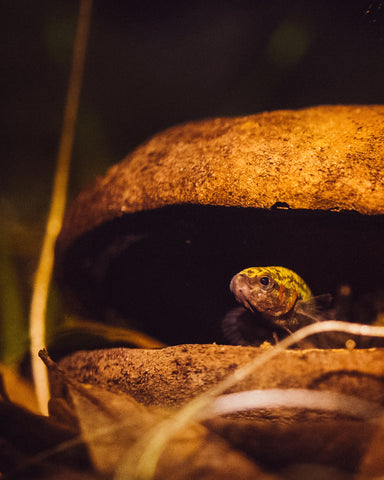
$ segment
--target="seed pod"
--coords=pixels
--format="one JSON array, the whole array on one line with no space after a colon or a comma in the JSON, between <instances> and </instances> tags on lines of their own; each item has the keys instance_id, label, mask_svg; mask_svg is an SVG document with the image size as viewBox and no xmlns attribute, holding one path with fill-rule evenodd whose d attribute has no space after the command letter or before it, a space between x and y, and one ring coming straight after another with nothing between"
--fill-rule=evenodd
<instances>
[{"instance_id":1,"label":"seed pod","mask_svg":"<svg viewBox=\"0 0 384 480\"><path fill-rule=\"evenodd\" d=\"M333 292L343 282L362 292L384 282L384 245L383 239L384 189L383 177L384 157L384 106L371 106L323 106L294 111L277 111L236 118L218 118L176 126L154 136L79 195L68 211L57 243L56 270L60 283L83 310L100 317L112 309L124 317L136 319L138 326L170 343L220 340L216 335L221 318L234 302L227 287L232 275L249 265L285 265L301 273L316 293Z\"/></svg>"}]
</instances>

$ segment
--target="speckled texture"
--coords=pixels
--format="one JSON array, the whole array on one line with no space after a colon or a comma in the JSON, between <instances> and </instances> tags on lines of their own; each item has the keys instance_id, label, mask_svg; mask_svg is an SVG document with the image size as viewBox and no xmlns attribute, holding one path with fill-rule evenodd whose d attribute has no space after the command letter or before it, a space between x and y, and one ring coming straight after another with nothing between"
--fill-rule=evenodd
<instances>
[{"instance_id":1,"label":"speckled texture","mask_svg":"<svg viewBox=\"0 0 384 480\"><path fill-rule=\"evenodd\" d=\"M62 249L84 233L105 222L125 214L177 204L193 204L248 207L269 209L278 202L285 202L291 209L351 210L370 215L384 213L384 185L383 181L384 153L384 105L369 106L320 106L296 111L290 110L269 112L237 118L219 118L189 123L171 128L157 135L138 148L120 163L112 167L103 178L98 179L93 186L81 193L67 213L59 243Z\"/></svg>"},{"instance_id":2,"label":"speckled texture","mask_svg":"<svg viewBox=\"0 0 384 480\"><path fill-rule=\"evenodd\" d=\"M282 468L293 468L297 465L310 465L310 474L305 477L312 478L317 470L322 473L321 478L350 478L348 472L361 473L361 478L367 479L380 476L383 472L382 454L383 446L382 430L378 424L360 420L348 416L340 403L339 413L327 414L306 409L291 411L287 408L263 409L245 414L209 418L203 422L204 427L223 438L237 452L244 454L262 468L277 472ZM70 378L84 384L94 386L84 391L99 391L98 400L110 398L110 405L118 405L120 414L125 396L132 406L131 396L155 415L164 410L159 408L181 406L196 395L214 386L227 375L265 352L264 348L212 345L182 345L156 350L115 349L77 352L61 360L60 366ZM312 350L282 351L247 378L233 387L232 391L253 388L307 388L313 390L328 390L356 396L383 404L384 400L383 366L384 349L362 350ZM209 458L229 471L227 453L216 449L217 437L208 437L208 441L200 442L201 450L209 452ZM143 408L133 413L137 426L133 434L137 436L137 429L140 425ZM164 463L173 465L175 457L163 457ZM187 479L192 478L189 472L191 462L185 464ZM191 438L185 427L181 432ZM302 478L299 474L288 478ZM332 466L343 470L333 470Z\"/></svg>"},{"instance_id":3,"label":"speckled texture","mask_svg":"<svg viewBox=\"0 0 384 480\"><path fill-rule=\"evenodd\" d=\"M148 350L120 348L77 352L61 360L60 366L80 382L96 385L111 391L127 393L144 405L168 407L182 404L218 383L230 373L263 353L264 348L214 345L182 345L156 350ZM356 395L369 400L384 403L384 380L383 373L384 349L360 350L312 350L283 351L245 380L234 386L232 392L247 389L285 388L308 388L322 390L330 390L346 394Z\"/></svg>"}]
</instances>

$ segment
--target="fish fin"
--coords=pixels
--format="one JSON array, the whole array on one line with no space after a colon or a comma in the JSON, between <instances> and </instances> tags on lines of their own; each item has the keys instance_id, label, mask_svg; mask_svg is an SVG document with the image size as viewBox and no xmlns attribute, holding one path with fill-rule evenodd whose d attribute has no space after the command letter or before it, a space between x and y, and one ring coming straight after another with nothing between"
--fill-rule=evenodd
<instances>
[{"instance_id":1,"label":"fish fin","mask_svg":"<svg viewBox=\"0 0 384 480\"><path fill-rule=\"evenodd\" d=\"M249 345L249 343L246 339L241 327L245 319L250 313L245 307L241 306L237 306L226 313L226 314L222 322L222 332L224 336L225 340L232 344L239 345Z\"/></svg>"},{"instance_id":2,"label":"fish fin","mask_svg":"<svg viewBox=\"0 0 384 480\"><path fill-rule=\"evenodd\" d=\"M328 294L324 294L316 297L312 297L306 301L300 301L295 308L295 315L298 319L301 326L312 323L317 322L334 319L337 319L337 308L335 308L332 295ZM306 338L305 341L314 348L346 348L346 341L353 339L355 344L359 344L359 338L342 332L323 332Z\"/></svg>"},{"instance_id":3,"label":"fish fin","mask_svg":"<svg viewBox=\"0 0 384 480\"><path fill-rule=\"evenodd\" d=\"M267 341L274 345L276 336L286 336L286 333L279 327L272 324L267 320L258 312L254 313L242 306L238 306L228 311L222 321L222 331L225 341L231 344L238 345L251 345L258 346Z\"/></svg>"},{"instance_id":4,"label":"fish fin","mask_svg":"<svg viewBox=\"0 0 384 480\"><path fill-rule=\"evenodd\" d=\"M335 317L335 311L333 307L333 298L331 294L324 294L312 297L307 300L299 300L296 304L294 310L295 316L300 316L307 317L308 321L304 323L311 323L331 319Z\"/></svg>"}]
</instances>

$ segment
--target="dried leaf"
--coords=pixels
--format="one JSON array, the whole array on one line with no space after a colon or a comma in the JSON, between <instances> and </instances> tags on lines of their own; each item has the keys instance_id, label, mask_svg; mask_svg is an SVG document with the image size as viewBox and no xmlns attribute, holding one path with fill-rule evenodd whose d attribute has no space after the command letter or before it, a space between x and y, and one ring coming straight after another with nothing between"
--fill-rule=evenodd
<instances>
[{"instance_id":1,"label":"dried leaf","mask_svg":"<svg viewBox=\"0 0 384 480\"><path fill-rule=\"evenodd\" d=\"M96 387L89 387L88 395L83 395L82 391L70 387L70 394L73 400L82 432L95 468L104 475L112 475L117 468L117 478L136 478L138 464L146 444L145 439L169 417L170 411L148 409L140 405L127 395L115 394ZM182 480L197 479L272 479L273 477L262 473L257 466L240 453L231 449L227 443L197 423L192 423L168 444L159 462L155 478L160 480L169 478Z\"/></svg>"},{"instance_id":2,"label":"dried leaf","mask_svg":"<svg viewBox=\"0 0 384 480\"><path fill-rule=\"evenodd\" d=\"M67 448L63 450L58 447L62 444L68 444L75 436L76 432L56 422L52 419L44 416L36 415L23 408L16 405L5 399L0 399L0 470L5 478L14 478L13 475L21 472L21 478L26 478L26 472L32 466L45 469L52 460L64 466L73 463L83 463L83 453L77 448Z\"/></svg>"},{"instance_id":3,"label":"dried leaf","mask_svg":"<svg viewBox=\"0 0 384 480\"><path fill-rule=\"evenodd\" d=\"M150 408L142 406L127 394L118 394L110 392L105 388L82 384L72 378L53 362L45 352L39 352L51 372L56 378L55 393L65 393L61 401L67 404L68 410L75 414L81 429L83 439L88 449L93 465L98 472L105 476L116 474L116 478L139 478L140 460L152 433L167 427L167 420L172 417L172 410ZM239 452L235 451L224 441L200 424L196 422L185 427L166 445L157 467L155 478L160 480L169 478L182 480L197 479L271 479L275 478L264 473L252 462ZM51 399L57 403L60 398ZM60 381L62 389L57 388Z\"/></svg>"},{"instance_id":4,"label":"dried leaf","mask_svg":"<svg viewBox=\"0 0 384 480\"><path fill-rule=\"evenodd\" d=\"M221 437L229 451L242 452L254 459L255 463L276 470L300 463L310 463L334 466L350 472L356 473L378 427L376 423L358 420L343 408L345 394L353 403L376 402L378 409L384 400L382 370L383 349L367 350L321 350L281 351L257 370L237 384L232 383L229 391L241 391L245 388L257 388L266 391L272 387L286 389L301 387L325 395L327 391L333 392L330 397L337 400L334 411L325 412L320 408L292 407L266 408L207 421L203 424L215 435L203 434L197 442L197 452L208 451L208 438ZM114 349L89 352L79 352L61 361L62 368L81 381L121 395L128 394L147 406L152 416L154 407L182 406L197 395L217 385L233 371L238 371L265 353L265 349L211 345L183 345L159 350ZM177 429L167 428L173 424L149 421L153 428L144 427L144 420L139 421L137 444L126 453L127 457L122 463L127 473L127 468L143 462L144 443L153 449L153 439L161 438L163 452L156 471L157 475L172 444L189 432L191 418L197 420L195 415L180 423L181 427ZM172 476L183 462L182 458L168 457L173 465ZM185 464L197 466L194 455L190 452ZM173 439L166 438L166 432L176 432ZM146 473L139 478L152 478ZM131 476L136 473L128 469ZM309 391L308 401L312 398ZM229 443L234 450L228 448Z\"/></svg>"}]
</instances>

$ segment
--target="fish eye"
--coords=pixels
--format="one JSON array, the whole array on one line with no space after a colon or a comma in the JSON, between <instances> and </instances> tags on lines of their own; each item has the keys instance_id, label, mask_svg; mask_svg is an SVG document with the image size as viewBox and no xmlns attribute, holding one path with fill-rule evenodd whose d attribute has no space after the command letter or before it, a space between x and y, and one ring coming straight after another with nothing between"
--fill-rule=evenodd
<instances>
[{"instance_id":1,"label":"fish eye","mask_svg":"<svg viewBox=\"0 0 384 480\"><path fill-rule=\"evenodd\" d=\"M268 276L263 276L259 278L259 281L262 287L267 290L271 288L272 288L273 284L273 280Z\"/></svg>"}]
</instances>

